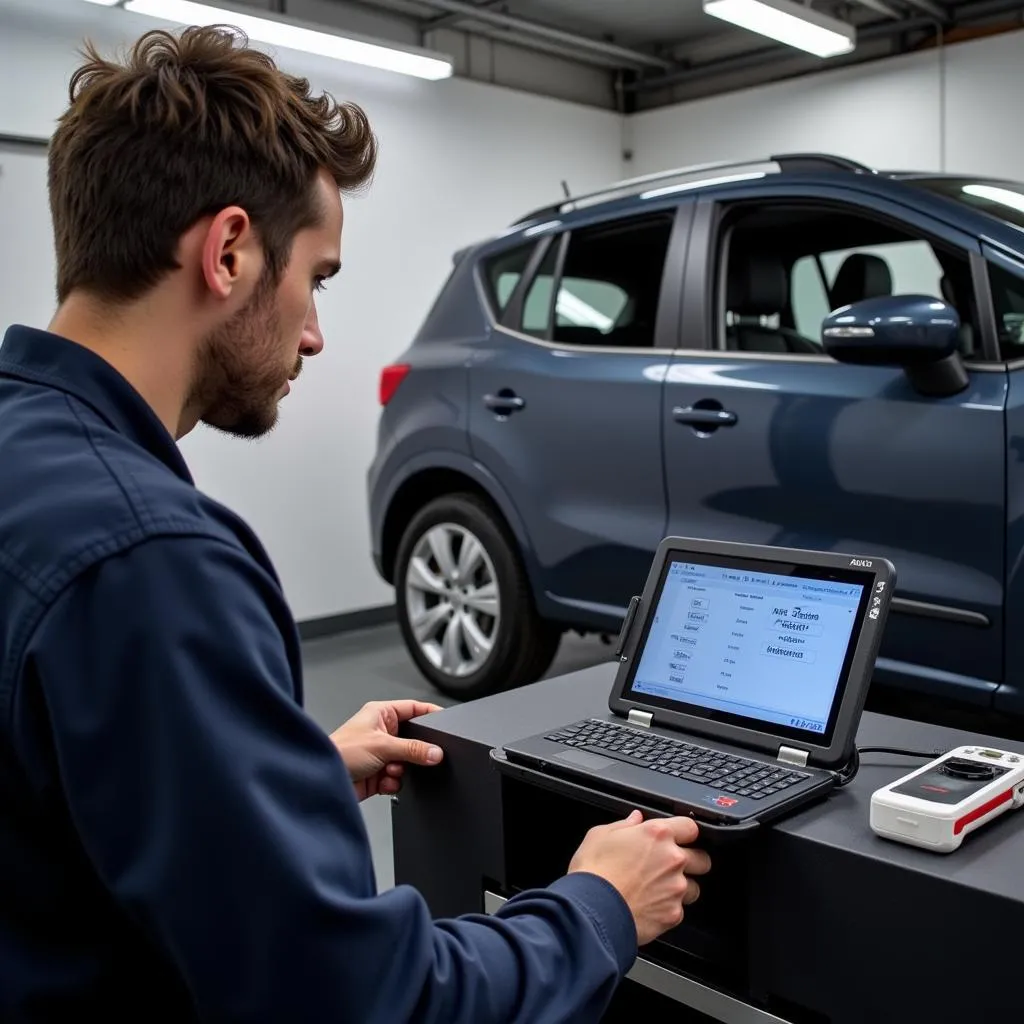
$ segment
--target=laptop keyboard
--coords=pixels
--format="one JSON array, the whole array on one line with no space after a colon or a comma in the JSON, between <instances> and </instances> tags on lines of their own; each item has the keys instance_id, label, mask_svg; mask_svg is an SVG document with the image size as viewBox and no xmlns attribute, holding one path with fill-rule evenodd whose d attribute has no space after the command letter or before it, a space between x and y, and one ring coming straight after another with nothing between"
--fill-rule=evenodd
<instances>
[{"instance_id":1,"label":"laptop keyboard","mask_svg":"<svg viewBox=\"0 0 1024 1024\"><path fill-rule=\"evenodd\" d=\"M756 800L764 799L810 777L808 773L745 758L650 733L645 730L598 720L585 720L561 728L547 735L546 739L583 750L592 752L671 776L705 784L711 788Z\"/></svg>"}]
</instances>

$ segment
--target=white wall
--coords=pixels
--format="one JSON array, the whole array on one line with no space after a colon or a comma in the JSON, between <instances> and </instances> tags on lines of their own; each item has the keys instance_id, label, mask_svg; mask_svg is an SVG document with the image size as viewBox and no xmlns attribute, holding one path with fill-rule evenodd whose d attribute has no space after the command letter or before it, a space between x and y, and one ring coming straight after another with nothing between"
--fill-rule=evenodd
<instances>
[{"instance_id":1,"label":"white wall","mask_svg":"<svg viewBox=\"0 0 1024 1024\"><path fill-rule=\"evenodd\" d=\"M630 119L626 138L635 155L628 172L638 174L707 161L756 158L787 151L823 151L841 154L880 168L937 170L1024 177L1024 136L1015 129L1013 110L1024 85L1024 63L1020 59L1024 33L1015 33L860 66L842 69L645 112Z\"/></svg>"},{"instance_id":2,"label":"white wall","mask_svg":"<svg viewBox=\"0 0 1024 1024\"><path fill-rule=\"evenodd\" d=\"M182 445L200 486L239 511L254 525L278 566L297 619L339 614L392 600L370 564L364 479L375 443L377 371L405 347L447 272L452 250L505 225L518 214L556 198L563 177L578 191L621 177L696 162L807 149L838 152L878 166L946 169L1024 177L1024 142L1012 119L1013 103L1024 87L1024 64L1017 59L1024 34L1018 33L856 68L851 68L635 115L625 125L613 114L459 80L424 83L285 54L285 66L366 107L382 140L381 161L372 191L347 205L343 272L322 300L321 318L329 344L284 405L281 427L268 439L250 446L200 430ZM104 48L130 40L151 22L72 0L0 0L0 133L47 136L66 99L66 84L80 39L88 33ZM0 153L0 304L3 319L45 324L52 308L52 259L41 155ZM623 134L635 157L624 169L619 155Z\"/></svg>"},{"instance_id":3,"label":"white wall","mask_svg":"<svg viewBox=\"0 0 1024 1024\"><path fill-rule=\"evenodd\" d=\"M201 488L243 514L258 532L278 567L297 619L308 619L391 602L391 592L377 578L370 559L364 476L374 449L377 416L376 393L378 370L406 346L448 271L452 251L510 223L517 215L559 196L562 177L579 189L598 186L620 175L621 120L614 114L458 80L428 84L289 54L280 56L287 69L308 75L316 85L364 105L382 142L379 170L370 193L347 204L342 273L321 300L320 317L328 345L323 355L311 364L284 405L281 424L271 437L250 446L200 429L181 446ZM25 13L0 1L0 133L47 136L66 101L66 82L85 32L104 48L125 42L152 25L148 20L70 0L40 0L41 13ZM3 319L46 325L52 309L52 254L41 156L0 153L0 307Z\"/></svg>"}]
</instances>

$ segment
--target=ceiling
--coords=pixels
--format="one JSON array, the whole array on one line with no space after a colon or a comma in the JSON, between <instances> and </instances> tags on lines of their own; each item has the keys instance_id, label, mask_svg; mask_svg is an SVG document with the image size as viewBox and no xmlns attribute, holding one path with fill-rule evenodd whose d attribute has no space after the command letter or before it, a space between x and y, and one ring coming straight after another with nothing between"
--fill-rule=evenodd
<instances>
[{"instance_id":1,"label":"ceiling","mask_svg":"<svg viewBox=\"0 0 1024 1024\"><path fill-rule=\"evenodd\" d=\"M693 38L714 31L713 21L703 13L699 0L584 0L516 0L504 5L505 9L521 14L525 18L555 24L594 36L610 35L620 42L636 45Z\"/></svg>"},{"instance_id":2,"label":"ceiling","mask_svg":"<svg viewBox=\"0 0 1024 1024\"><path fill-rule=\"evenodd\" d=\"M1024 0L804 0L815 8L857 26L857 47L852 54L823 61L705 15L701 0L230 0L405 45L419 45L451 55L458 76L628 113L908 52L1024 27ZM0 12L22 9L33 17L84 18L84 14L113 17L109 9L73 0L0 0Z\"/></svg>"},{"instance_id":3,"label":"ceiling","mask_svg":"<svg viewBox=\"0 0 1024 1024\"><path fill-rule=\"evenodd\" d=\"M824 62L704 14L700 0L333 0L338 3L398 13L418 24L423 42L443 50L443 32L457 31L561 56L614 74L619 107L629 111L790 77L821 69ZM858 44L854 54L829 60L827 66L855 63L982 35L1024 27L1024 0L809 0L813 8L858 26Z\"/></svg>"}]
</instances>

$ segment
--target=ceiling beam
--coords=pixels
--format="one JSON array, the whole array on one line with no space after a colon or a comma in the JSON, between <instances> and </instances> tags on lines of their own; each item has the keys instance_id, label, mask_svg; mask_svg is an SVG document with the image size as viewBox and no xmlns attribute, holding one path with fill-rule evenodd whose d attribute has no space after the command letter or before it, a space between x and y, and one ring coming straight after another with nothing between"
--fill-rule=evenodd
<instances>
[{"instance_id":1,"label":"ceiling beam","mask_svg":"<svg viewBox=\"0 0 1024 1024\"><path fill-rule=\"evenodd\" d=\"M745 71L801 56L800 52L790 47L776 45L701 64L696 64L660 75L644 77L622 85L623 90L629 92L649 92L685 84L719 74L728 74ZM935 17L920 16L902 20L872 23L857 30L857 41L869 42L908 32L938 28ZM954 10L952 20L958 24L970 19L990 17L1021 11L1024 7L1024 0L979 0L961 5ZM855 50L849 60L838 66L855 62Z\"/></svg>"},{"instance_id":2,"label":"ceiling beam","mask_svg":"<svg viewBox=\"0 0 1024 1024\"><path fill-rule=\"evenodd\" d=\"M952 20L951 12L932 0L905 0L908 4L925 14L929 15L941 24L946 24Z\"/></svg>"},{"instance_id":3,"label":"ceiling beam","mask_svg":"<svg viewBox=\"0 0 1024 1024\"><path fill-rule=\"evenodd\" d=\"M583 51L588 51L617 59L623 66L655 68L664 71L672 70L677 66L670 60L637 50L556 28L516 16L489 9L482 9L464 0L419 0L425 5L446 13L458 16L462 20L492 25L526 35L530 35L556 42Z\"/></svg>"},{"instance_id":4,"label":"ceiling beam","mask_svg":"<svg viewBox=\"0 0 1024 1024\"><path fill-rule=\"evenodd\" d=\"M888 3L884 0L856 0L857 3L864 7L886 16L897 20L902 18L902 14ZM923 0L923 2L928 2L928 0Z\"/></svg>"},{"instance_id":5,"label":"ceiling beam","mask_svg":"<svg viewBox=\"0 0 1024 1024\"><path fill-rule=\"evenodd\" d=\"M468 15L450 12L427 19L420 22L420 30L425 31L434 31L451 26L465 20ZM482 9L497 6L503 0L480 0L475 6Z\"/></svg>"}]
</instances>

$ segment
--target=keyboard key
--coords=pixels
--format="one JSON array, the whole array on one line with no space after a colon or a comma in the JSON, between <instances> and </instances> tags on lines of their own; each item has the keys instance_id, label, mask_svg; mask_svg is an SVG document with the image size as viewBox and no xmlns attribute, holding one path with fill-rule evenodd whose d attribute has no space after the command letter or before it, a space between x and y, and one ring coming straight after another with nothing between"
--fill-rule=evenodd
<instances>
[{"instance_id":1,"label":"keyboard key","mask_svg":"<svg viewBox=\"0 0 1024 1024\"><path fill-rule=\"evenodd\" d=\"M670 776L684 779L716 789L744 795L770 795L809 777L806 773L796 772L760 761L751 760L677 740L655 735L637 727L588 719L565 726L549 734L547 738L570 747L586 750Z\"/></svg>"},{"instance_id":2,"label":"keyboard key","mask_svg":"<svg viewBox=\"0 0 1024 1024\"><path fill-rule=\"evenodd\" d=\"M649 767L646 761L631 755L623 751L612 751L604 747L589 743L579 743L578 748L582 750L599 754L634 765L642 767Z\"/></svg>"}]
</instances>

